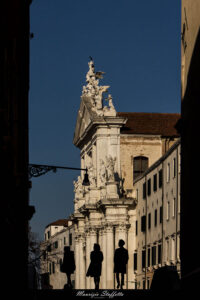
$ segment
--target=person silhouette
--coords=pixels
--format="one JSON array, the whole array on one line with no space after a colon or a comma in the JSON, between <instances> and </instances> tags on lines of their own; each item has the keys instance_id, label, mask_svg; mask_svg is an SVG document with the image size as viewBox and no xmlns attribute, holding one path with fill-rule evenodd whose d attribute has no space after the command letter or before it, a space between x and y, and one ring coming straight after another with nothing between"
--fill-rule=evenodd
<instances>
[{"instance_id":1,"label":"person silhouette","mask_svg":"<svg viewBox=\"0 0 200 300\"><path fill-rule=\"evenodd\" d=\"M90 259L91 261L86 274L87 277L94 277L95 289L98 290L99 288L100 279L102 266L103 257L103 253L100 251L100 247L98 243L97 245L95 242L93 250L90 254Z\"/></svg>"},{"instance_id":2,"label":"person silhouette","mask_svg":"<svg viewBox=\"0 0 200 300\"><path fill-rule=\"evenodd\" d=\"M115 250L114 259L114 273L116 273L117 287L118 289L119 287L122 289L123 289L124 281L124 275L126 272L126 266L129 258L128 255L128 250L123 247L125 244L124 240L120 239L118 244L119 246L119 248ZM119 273L121 273L121 283L120 285Z\"/></svg>"},{"instance_id":3,"label":"person silhouette","mask_svg":"<svg viewBox=\"0 0 200 300\"><path fill-rule=\"evenodd\" d=\"M70 247L69 246L65 246L64 249L64 255L62 267L62 271L67 274L67 285L68 287L72 287L71 278L71 274L73 274L75 270L75 266L74 253L73 251L70 251Z\"/></svg>"}]
</instances>

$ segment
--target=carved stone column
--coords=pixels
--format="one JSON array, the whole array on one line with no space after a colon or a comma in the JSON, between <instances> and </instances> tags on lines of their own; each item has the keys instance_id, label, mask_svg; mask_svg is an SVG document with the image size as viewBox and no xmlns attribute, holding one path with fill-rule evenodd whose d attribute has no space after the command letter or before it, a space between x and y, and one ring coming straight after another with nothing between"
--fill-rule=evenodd
<instances>
[{"instance_id":1,"label":"carved stone column","mask_svg":"<svg viewBox=\"0 0 200 300\"><path fill-rule=\"evenodd\" d=\"M107 283L106 288L109 289L113 289L114 287L114 233L114 229L112 224L107 224L106 229L106 249L107 265L106 263L107 275L106 281Z\"/></svg>"},{"instance_id":2,"label":"carved stone column","mask_svg":"<svg viewBox=\"0 0 200 300\"><path fill-rule=\"evenodd\" d=\"M125 243L124 248L126 248L128 251L128 231L129 225L125 223L123 223L116 226L115 236L117 240L116 239L115 244L118 246L115 248L119 248L118 243L120 239L124 240ZM128 271L128 265L127 263L127 268L126 273L124 279L125 286L123 287L127 289L128 287L128 275L127 277Z\"/></svg>"},{"instance_id":3,"label":"carved stone column","mask_svg":"<svg viewBox=\"0 0 200 300\"><path fill-rule=\"evenodd\" d=\"M86 235L86 274L90 263L90 254L91 248L90 244L91 246L90 239L90 235L89 231L87 231L85 237ZM86 277L86 289L90 289L90 277Z\"/></svg>"},{"instance_id":4,"label":"carved stone column","mask_svg":"<svg viewBox=\"0 0 200 300\"><path fill-rule=\"evenodd\" d=\"M79 272L80 268L79 263L79 242L78 233L76 233L75 238L75 262L76 266L75 275L75 288L78 289L79 289Z\"/></svg>"},{"instance_id":5,"label":"carved stone column","mask_svg":"<svg viewBox=\"0 0 200 300\"><path fill-rule=\"evenodd\" d=\"M107 245L107 240L105 239L107 239L105 227L102 227L101 232L101 250L103 253L104 259L102 263L102 268L101 283L101 287L102 289L106 289L107 285L106 287L107 279L107 248L106 243Z\"/></svg>"},{"instance_id":6,"label":"carved stone column","mask_svg":"<svg viewBox=\"0 0 200 300\"><path fill-rule=\"evenodd\" d=\"M96 228L90 228L90 252L93 251L94 245L96 242L97 244L97 232ZM94 281L93 277L90 277L90 289L94 289L95 288Z\"/></svg>"},{"instance_id":7,"label":"carved stone column","mask_svg":"<svg viewBox=\"0 0 200 300\"><path fill-rule=\"evenodd\" d=\"M84 250L85 238L84 234L81 234L79 237L79 288L81 289L85 289L86 273L85 269L85 265Z\"/></svg>"}]
</instances>

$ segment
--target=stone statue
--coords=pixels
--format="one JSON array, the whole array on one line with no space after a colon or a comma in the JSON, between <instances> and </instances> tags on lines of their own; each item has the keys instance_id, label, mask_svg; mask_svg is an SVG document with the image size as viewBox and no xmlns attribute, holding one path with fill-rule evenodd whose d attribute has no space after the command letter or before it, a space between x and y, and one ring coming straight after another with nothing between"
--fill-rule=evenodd
<instances>
[{"instance_id":1,"label":"stone statue","mask_svg":"<svg viewBox=\"0 0 200 300\"><path fill-rule=\"evenodd\" d=\"M78 176L78 177L77 181L73 181L74 187L75 198L78 199L83 197L84 189L82 183L81 176Z\"/></svg>"},{"instance_id":2,"label":"stone statue","mask_svg":"<svg viewBox=\"0 0 200 300\"><path fill-rule=\"evenodd\" d=\"M101 158L100 160L100 167L99 176L101 184L101 185L105 185L106 181L106 167L104 162Z\"/></svg>"},{"instance_id":3,"label":"stone statue","mask_svg":"<svg viewBox=\"0 0 200 300\"><path fill-rule=\"evenodd\" d=\"M90 186L94 186L92 187L96 186L96 179L94 167L91 161L90 163L87 169L88 169L88 173L90 184Z\"/></svg>"},{"instance_id":4,"label":"stone statue","mask_svg":"<svg viewBox=\"0 0 200 300\"><path fill-rule=\"evenodd\" d=\"M102 116L103 114L103 94L108 91L109 86L99 86L99 79L103 78L103 74L106 72L98 71L100 72L95 72L94 63L92 59L92 57L89 63L88 62L89 68L89 70L86 75L86 79L87 85L85 86L83 86L82 95L89 97L91 102L92 110L98 115Z\"/></svg>"},{"instance_id":5,"label":"stone statue","mask_svg":"<svg viewBox=\"0 0 200 300\"><path fill-rule=\"evenodd\" d=\"M104 111L104 115L107 116L116 116L116 111L113 104L112 99L112 98L111 94L109 94L107 99L104 99L108 101L108 108L106 105L103 109Z\"/></svg>"},{"instance_id":6,"label":"stone statue","mask_svg":"<svg viewBox=\"0 0 200 300\"><path fill-rule=\"evenodd\" d=\"M115 171L115 167L116 157L114 158L110 157L112 156L107 156L109 157L106 157L106 178L108 182L112 182L115 181L114 175Z\"/></svg>"}]
</instances>

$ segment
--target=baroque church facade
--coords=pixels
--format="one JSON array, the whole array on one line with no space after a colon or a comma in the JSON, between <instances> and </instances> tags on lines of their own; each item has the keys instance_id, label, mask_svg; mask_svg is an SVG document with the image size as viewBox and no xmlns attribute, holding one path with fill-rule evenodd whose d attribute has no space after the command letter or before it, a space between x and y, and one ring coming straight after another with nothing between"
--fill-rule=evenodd
<instances>
[{"instance_id":1,"label":"baroque church facade","mask_svg":"<svg viewBox=\"0 0 200 300\"><path fill-rule=\"evenodd\" d=\"M144 113L127 113L117 112L110 94L104 99L104 95L108 90L110 86L101 86L98 81L103 77L103 72L95 72L93 59L88 63L89 69L86 75L86 83L82 91L80 107L78 113L73 143L80 149L81 168L87 169L90 185L85 187L82 182L86 171L82 170L80 175L74 183L74 212L71 218L74 225L75 243L74 247L76 264L75 289L94 289L93 278L85 277L90 261L90 253L93 249L94 243L99 244L104 257L100 285L100 289L116 289L116 282L114 274L114 252L118 245L119 239L123 239L129 254L124 288L131 289L136 288L137 274L134 270L134 255L137 249L136 222L138 218L137 209L139 198L134 184L143 173L158 160L167 153L173 144L180 138L174 127L180 117L180 114Z\"/></svg>"}]
</instances>

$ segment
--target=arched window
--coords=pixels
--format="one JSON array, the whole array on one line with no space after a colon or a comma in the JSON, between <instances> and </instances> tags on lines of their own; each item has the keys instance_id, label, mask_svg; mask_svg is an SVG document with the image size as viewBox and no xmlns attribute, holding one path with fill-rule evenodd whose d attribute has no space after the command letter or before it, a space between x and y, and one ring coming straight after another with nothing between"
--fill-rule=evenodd
<instances>
[{"instance_id":1,"label":"arched window","mask_svg":"<svg viewBox=\"0 0 200 300\"><path fill-rule=\"evenodd\" d=\"M133 162L133 180L134 180L142 174L148 167L148 158L143 156L137 156L139 157L134 157Z\"/></svg>"}]
</instances>

